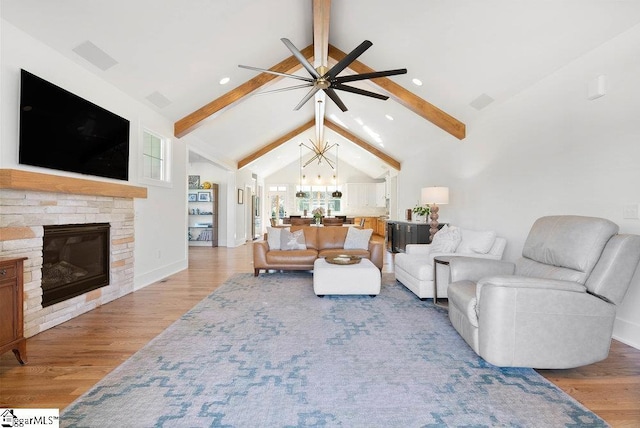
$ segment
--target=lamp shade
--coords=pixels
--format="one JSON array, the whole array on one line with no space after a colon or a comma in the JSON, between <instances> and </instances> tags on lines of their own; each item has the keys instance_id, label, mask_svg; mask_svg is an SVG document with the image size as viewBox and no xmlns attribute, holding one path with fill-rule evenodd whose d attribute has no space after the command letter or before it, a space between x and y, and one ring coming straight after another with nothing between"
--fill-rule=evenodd
<instances>
[{"instance_id":1,"label":"lamp shade","mask_svg":"<svg viewBox=\"0 0 640 428\"><path fill-rule=\"evenodd\" d=\"M424 204L436 204L443 205L449 203L449 187L426 187L421 189L421 202Z\"/></svg>"}]
</instances>

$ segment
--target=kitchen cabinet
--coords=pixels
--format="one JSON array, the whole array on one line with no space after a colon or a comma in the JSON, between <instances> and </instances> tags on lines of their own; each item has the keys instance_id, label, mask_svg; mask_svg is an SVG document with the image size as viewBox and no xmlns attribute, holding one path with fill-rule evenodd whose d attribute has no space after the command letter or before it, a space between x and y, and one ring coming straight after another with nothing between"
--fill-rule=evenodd
<instances>
[{"instance_id":1,"label":"kitchen cabinet","mask_svg":"<svg viewBox=\"0 0 640 428\"><path fill-rule=\"evenodd\" d=\"M361 222L363 218L364 220L364 224L363 228L366 229L373 229L374 233L376 232L377 226L377 217L354 217L354 224L358 226Z\"/></svg>"},{"instance_id":2,"label":"kitchen cabinet","mask_svg":"<svg viewBox=\"0 0 640 428\"><path fill-rule=\"evenodd\" d=\"M375 183L375 190L376 194L375 201L376 207L386 207L387 195L386 186L386 182L381 182L383 183Z\"/></svg>"},{"instance_id":3,"label":"kitchen cabinet","mask_svg":"<svg viewBox=\"0 0 640 428\"><path fill-rule=\"evenodd\" d=\"M387 236L386 235L386 221L383 219L379 218L377 220L377 224L376 231L375 233L383 237Z\"/></svg>"},{"instance_id":4,"label":"kitchen cabinet","mask_svg":"<svg viewBox=\"0 0 640 428\"><path fill-rule=\"evenodd\" d=\"M349 209L355 210L362 207L386 207L386 183L348 183L346 186L346 204Z\"/></svg>"}]
</instances>

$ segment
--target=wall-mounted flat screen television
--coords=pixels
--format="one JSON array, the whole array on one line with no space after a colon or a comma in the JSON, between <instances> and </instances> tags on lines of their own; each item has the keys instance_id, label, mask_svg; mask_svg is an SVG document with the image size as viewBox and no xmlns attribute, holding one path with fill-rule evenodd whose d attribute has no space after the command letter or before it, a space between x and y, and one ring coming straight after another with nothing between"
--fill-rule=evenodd
<instances>
[{"instance_id":1,"label":"wall-mounted flat screen television","mask_svg":"<svg viewBox=\"0 0 640 428\"><path fill-rule=\"evenodd\" d=\"M128 180L129 154L129 121L76 95L22 69L21 75L19 147L19 164L29 165L115 179Z\"/></svg>"}]
</instances>

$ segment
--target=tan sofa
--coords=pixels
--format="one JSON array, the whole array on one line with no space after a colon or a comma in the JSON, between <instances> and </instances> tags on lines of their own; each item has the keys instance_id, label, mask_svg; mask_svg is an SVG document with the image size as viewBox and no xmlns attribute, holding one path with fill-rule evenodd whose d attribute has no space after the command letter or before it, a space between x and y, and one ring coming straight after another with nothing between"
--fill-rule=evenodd
<instances>
[{"instance_id":1,"label":"tan sofa","mask_svg":"<svg viewBox=\"0 0 640 428\"><path fill-rule=\"evenodd\" d=\"M350 249L346 250L343 248L349 227L326 227L304 226L291 226L291 232L302 229L305 236L306 250L271 250L267 240L253 242L253 253L254 275L258 277L260 270L313 270L314 261L319 257L336 256L341 254L362 256L371 260L373 264L381 270L383 265L384 246L382 242L369 240L368 249Z\"/></svg>"}]
</instances>

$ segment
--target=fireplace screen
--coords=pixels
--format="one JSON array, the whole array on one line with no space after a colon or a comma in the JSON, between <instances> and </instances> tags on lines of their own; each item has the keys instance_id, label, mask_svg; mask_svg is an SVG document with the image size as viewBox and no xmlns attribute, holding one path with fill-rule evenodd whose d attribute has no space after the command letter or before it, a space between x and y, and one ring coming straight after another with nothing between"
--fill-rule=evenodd
<instances>
[{"instance_id":1,"label":"fireplace screen","mask_svg":"<svg viewBox=\"0 0 640 428\"><path fill-rule=\"evenodd\" d=\"M44 307L63 301L109 284L109 247L110 225L107 223L89 224L44 226L42 281L43 296L42 305Z\"/></svg>"}]
</instances>

